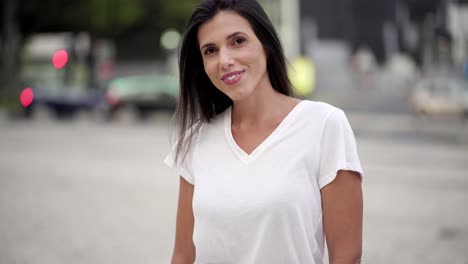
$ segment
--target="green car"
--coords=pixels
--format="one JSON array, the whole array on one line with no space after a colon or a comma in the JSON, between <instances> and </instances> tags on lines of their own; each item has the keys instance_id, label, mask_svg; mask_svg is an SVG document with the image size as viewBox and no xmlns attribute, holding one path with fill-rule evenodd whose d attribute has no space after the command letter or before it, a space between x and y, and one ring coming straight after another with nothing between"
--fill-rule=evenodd
<instances>
[{"instance_id":1,"label":"green car","mask_svg":"<svg viewBox=\"0 0 468 264\"><path fill-rule=\"evenodd\" d=\"M130 111L137 114L141 118L147 117L150 112L160 110L167 110L171 111L175 109L179 92L179 81L177 77L169 75L154 74L156 75L148 75L119 77L111 80L108 85L105 92L105 96L108 106L106 110L107 119L113 119L119 112Z\"/></svg>"}]
</instances>

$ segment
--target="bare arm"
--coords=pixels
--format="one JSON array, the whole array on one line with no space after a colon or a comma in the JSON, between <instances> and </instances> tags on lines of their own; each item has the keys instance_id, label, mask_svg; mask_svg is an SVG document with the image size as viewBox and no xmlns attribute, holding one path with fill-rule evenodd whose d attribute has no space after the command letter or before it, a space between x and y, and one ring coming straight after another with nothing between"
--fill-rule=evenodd
<instances>
[{"instance_id":1,"label":"bare arm","mask_svg":"<svg viewBox=\"0 0 468 264\"><path fill-rule=\"evenodd\" d=\"M354 264L361 263L362 245L363 200L361 182L360 176L356 172L340 170L337 175L334 181L321 189L324 225L324 229L329 255L329 260L330 264Z\"/></svg>"},{"instance_id":2,"label":"bare arm","mask_svg":"<svg viewBox=\"0 0 468 264\"><path fill-rule=\"evenodd\" d=\"M175 244L172 259L172 264L193 264L195 260L195 249L192 238L194 221L192 205L193 194L194 190L194 186L185 180L184 178L180 177L179 197L178 204L176 226L176 231Z\"/></svg>"}]
</instances>

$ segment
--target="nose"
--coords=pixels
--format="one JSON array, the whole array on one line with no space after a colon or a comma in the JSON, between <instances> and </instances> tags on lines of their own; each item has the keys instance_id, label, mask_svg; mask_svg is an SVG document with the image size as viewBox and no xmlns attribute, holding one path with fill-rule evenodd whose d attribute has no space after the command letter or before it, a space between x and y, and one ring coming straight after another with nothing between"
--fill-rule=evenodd
<instances>
[{"instance_id":1,"label":"nose","mask_svg":"<svg viewBox=\"0 0 468 264\"><path fill-rule=\"evenodd\" d=\"M233 65L234 65L235 60L232 53L227 49L223 49L219 51L219 59L220 67L224 70L228 70Z\"/></svg>"}]
</instances>

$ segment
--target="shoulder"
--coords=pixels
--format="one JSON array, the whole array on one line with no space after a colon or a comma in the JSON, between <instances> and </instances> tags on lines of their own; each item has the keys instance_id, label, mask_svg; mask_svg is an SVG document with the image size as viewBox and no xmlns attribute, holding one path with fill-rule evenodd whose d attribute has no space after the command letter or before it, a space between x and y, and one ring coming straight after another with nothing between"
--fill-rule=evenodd
<instances>
[{"instance_id":1,"label":"shoulder","mask_svg":"<svg viewBox=\"0 0 468 264\"><path fill-rule=\"evenodd\" d=\"M203 130L208 130L218 129L222 127L224 127L226 120L229 116L231 112L231 107L228 107L227 109L222 112L218 114L208 122L204 123L203 126Z\"/></svg>"},{"instance_id":2,"label":"shoulder","mask_svg":"<svg viewBox=\"0 0 468 264\"><path fill-rule=\"evenodd\" d=\"M223 133L224 135L225 126L231 111L230 107L223 112L218 114L208 122L204 122L201 126L200 130L198 131L197 138L198 143L205 143L215 142Z\"/></svg>"},{"instance_id":3,"label":"shoulder","mask_svg":"<svg viewBox=\"0 0 468 264\"><path fill-rule=\"evenodd\" d=\"M332 119L338 119L342 116L344 116L343 110L337 107L327 103L318 101L305 100L302 102L303 106L302 116L305 120L309 120L317 124L324 123L331 118Z\"/></svg>"}]
</instances>

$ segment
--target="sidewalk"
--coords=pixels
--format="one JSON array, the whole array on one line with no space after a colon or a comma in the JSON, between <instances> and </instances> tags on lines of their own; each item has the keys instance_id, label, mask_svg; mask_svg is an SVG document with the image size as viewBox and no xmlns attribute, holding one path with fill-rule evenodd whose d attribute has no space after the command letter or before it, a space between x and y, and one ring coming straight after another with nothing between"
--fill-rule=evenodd
<instances>
[{"instance_id":1,"label":"sidewalk","mask_svg":"<svg viewBox=\"0 0 468 264\"><path fill-rule=\"evenodd\" d=\"M429 141L451 144L462 144L468 147L468 121L458 117L423 117L410 114L402 114L359 112L347 112L348 119L357 137L361 136L372 137L385 137L391 140L396 139L404 141L421 142L431 142Z\"/></svg>"}]
</instances>

